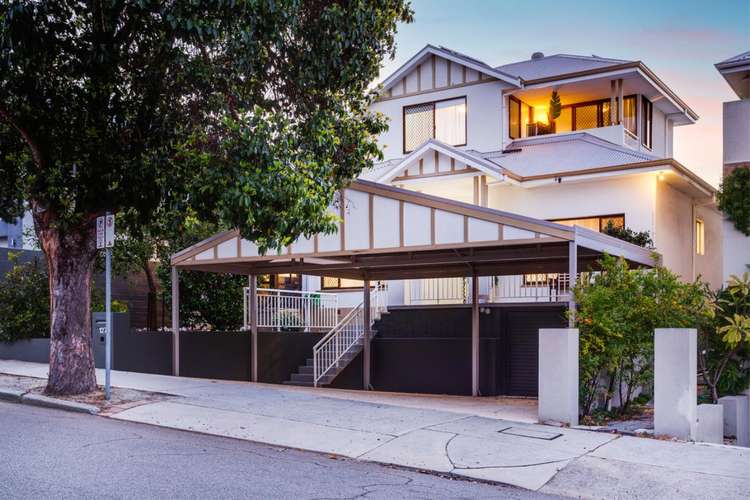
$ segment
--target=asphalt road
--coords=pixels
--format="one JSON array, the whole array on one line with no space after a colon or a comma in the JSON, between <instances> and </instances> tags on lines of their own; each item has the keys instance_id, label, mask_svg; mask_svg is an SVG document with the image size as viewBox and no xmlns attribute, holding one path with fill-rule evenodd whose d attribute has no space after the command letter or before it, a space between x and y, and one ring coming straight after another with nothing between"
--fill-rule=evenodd
<instances>
[{"instance_id":1,"label":"asphalt road","mask_svg":"<svg viewBox=\"0 0 750 500\"><path fill-rule=\"evenodd\" d=\"M274 447L253 443L22 405L0 402L0 499L27 498L98 498L200 498L325 499L364 498L383 499L412 498L429 499L486 498L531 499L552 497L510 487L457 480L313 453Z\"/></svg>"}]
</instances>

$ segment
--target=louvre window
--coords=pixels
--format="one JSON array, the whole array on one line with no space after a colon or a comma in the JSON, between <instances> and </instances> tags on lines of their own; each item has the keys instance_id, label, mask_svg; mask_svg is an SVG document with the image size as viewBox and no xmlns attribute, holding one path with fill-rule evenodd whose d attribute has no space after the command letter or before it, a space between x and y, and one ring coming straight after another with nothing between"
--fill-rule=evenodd
<instances>
[{"instance_id":1,"label":"louvre window","mask_svg":"<svg viewBox=\"0 0 750 500\"><path fill-rule=\"evenodd\" d=\"M404 154L413 151L426 141L433 138L454 146L466 145L466 97L461 98L446 100L404 107Z\"/></svg>"},{"instance_id":2,"label":"louvre window","mask_svg":"<svg viewBox=\"0 0 750 500\"><path fill-rule=\"evenodd\" d=\"M357 280L344 278L326 277L322 277L322 289L359 289L363 288L363 281Z\"/></svg>"}]
</instances>

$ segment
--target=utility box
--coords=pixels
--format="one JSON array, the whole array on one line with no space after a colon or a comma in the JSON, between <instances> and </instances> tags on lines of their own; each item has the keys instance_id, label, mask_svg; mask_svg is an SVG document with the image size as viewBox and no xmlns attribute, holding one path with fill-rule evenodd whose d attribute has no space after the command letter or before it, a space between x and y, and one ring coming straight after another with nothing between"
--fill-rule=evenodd
<instances>
[{"instance_id":1,"label":"utility box","mask_svg":"<svg viewBox=\"0 0 750 500\"><path fill-rule=\"evenodd\" d=\"M95 365L96 368L105 368L106 332L106 313L102 312L94 312L92 315L92 342ZM111 349L112 347L112 363L111 368L116 370L115 341L116 337L126 335L129 331L129 313L112 313L112 323L113 331Z\"/></svg>"}]
</instances>

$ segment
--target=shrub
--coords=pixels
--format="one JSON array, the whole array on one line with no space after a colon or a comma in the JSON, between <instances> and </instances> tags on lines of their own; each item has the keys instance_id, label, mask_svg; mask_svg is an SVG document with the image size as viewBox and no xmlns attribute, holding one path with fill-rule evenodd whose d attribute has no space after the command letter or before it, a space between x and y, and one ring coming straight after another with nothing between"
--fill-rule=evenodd
<instances>
[{"instance_id":1,"label":"shrub","mask_svg":"<svg viewBox=\"0 0 750 500\"><path fill-rule=\"evenodd\" d=\"M22 339L49 336L50 326L49 295L48 274L45 266L39 263L38 259L21 264L18 259L19 253L9 252L9 260L13 266L4 278L0 278L0 341L10 342ZM91 311L104 311L104 295L102 291L92 286ZM117 300L112 300L112 312L127 312L127 305Z\"/></svg>"},{"instance_id":2,"label":"shrub","mask_svg":"<svg viewBox=\"0 0 750 500\"><path fill-rule=\"evenodd\" d=\"M46 269L35 260L23 264L18 262L19 253L9 252L8 257L13 266L4 278L0 278L0 341L15 341L15 340L49 336L50 325L49 320L49 290Z\"/></svg>"},{"instance_id":3,"label":"shrub","mask_svg":"<svg viewBox=\"0 0 750 500\"><path fill-rule=\"evenodd\" d=\"M722 210L733 223L736 229L745 235L750 236L750 167L743 167L736 169L729 175L724 178L717 196L718 207Z\"/></svg>"},{"instance_id":4,"label":"shrub","mask_svg":"<svg viewBox=\"0 0 750 500\"><path fill-rule=\"evenodd\" d=\"M599 262L602 272L593 276L592 280L578 282L573 291L577 305L575 322L580 332L580 384L582 415L589 415L600 398L606 407L617 390L621 403L619 414L626 414L639 386L649 392L653 382L653 336L655 327L695 327L711 312L706 302L705 287L699 282L683 284L675 274L664 268L630 270L624 259L605 256Z\"/></svg>"},{"instance_id":5,"label":"shrub","mask_svg":"<svg viewBox=\"0 0 750 500\"><path fill-rule=\"evenodd\" d=\"M623 226L615 226L613 221L609 220L602 232L608 235L630 243L632 243L645 248L654 249L654 243L649 232L647 231L638 232Z\"/></svg>"},{"instance_id":6,"label":"shrub","mask_svg":"<svg viewBox=\"0 0 750 500\"><path fill-rule=\"evenodd\" d=\"M746 272L742 277L731 276L726 287L713 295L715 314L700 327L700 336L699 363L702 378L709 390L711 399L715 404L720 396L739 394L750 386L750 276Z\"/></svg>"}]
</instances>

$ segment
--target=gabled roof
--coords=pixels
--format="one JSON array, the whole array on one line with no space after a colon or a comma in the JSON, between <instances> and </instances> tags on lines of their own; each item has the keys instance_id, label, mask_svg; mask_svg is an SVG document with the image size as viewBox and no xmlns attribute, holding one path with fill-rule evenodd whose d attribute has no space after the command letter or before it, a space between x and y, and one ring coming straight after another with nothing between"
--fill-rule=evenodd
<instances>
[{"instance_id":1,"label":"gabled roof","mask_svg":"<svg viewBox=\"0 0 750 500\"><path fill-rule=\"evenodd\" d=\"M745 52L715 64L716 69L722 69L729 68L734 66L747 64L750 63L750 51Z\"/></svg>"},{"instance_id":2,"label":"gabled roof","mask_svg":"<svg viewBox=\"0 0 750 500\"><path fill-rule=\"evenodd\" d=\"M520 177L530 177L563 173L569 171L628 164L657 159L656 156L620 146L585 132L571 134L540 136L516 140L509 144L505 151L485 154L485 158Z\"/></svg>"},{"instance_id":3,"label":"gabled roof","mask_svg":"<svg viewBox=\"0 0 750 500\"><path fill-rule=\"evenodd\" d=\"M432 55L438 56L456 63L460 64L517 87L521 85L519 79L503 72L482 61L441 46L439 47L428 44L393 73L382 82L383 89L387 90L407 74L419 64Z\"/></svg>"},{"instance_id":4,"label":"gabled roof","mask_svg":"<svg viewBox=\"0 0 750 500\"><path fill-rule=\"evenodd\" d=\"M622 64L632 62L627 60L604 58L596 56L586 56L562 54L557 54L553 55L541 57L499 66L495 69L520 78L524 80L531 80L541 78L545 78L564 74L603 68Z\"/></svg>"},{"instance_id":5,"label":"gabled roof","mask_svg":"<svg viewBox=\"0 0 750 500\"><path fill-rule=\"evenodd\" d=\"M562 272L568 265L570 242L580 247L577 256L584 268L605 253L621 256L638 265L652 266L660 260L650 250L575 226L568 226L371 182L356 181L340 192L338 207L331 207L339 213L338 229L332 234L321 233L300 238L286 248L272 254L260 254L255 244L242 238L238 230L224 231L171 256L171 266L183 269L256 275L263 274L294 273L362 279L410 279L426 277L513 274L537 272Z\"/></svg>"},{"instance_id":6,"label":"gabled roof","mask_svg":"<svg viewBox=\"0 0 750 500\"><path fill-rule=\"evenodd\" d=\"M750 51L748 51L718 63L715 66L725 79L730 86L741 99L746 99L750 98Z\"/></svg>"},{"instance_id":7,"label":"gabled roof","mask_svg":"<svg viewBox=\"0 0 750 500\"><path fill-rule=\"evenodd\" d=\"M428 151L436 151L462 162L496 179L503 180L505 176L503 170L496 164L488 160L477 154L451 146L438 140L432 139L428 139L421 146L399 161L390 163L388 167L384 168L379 168L368 173L367 177L364 178L378 182L385 183L390 181Z\"/></svg>"}]
</instances>

